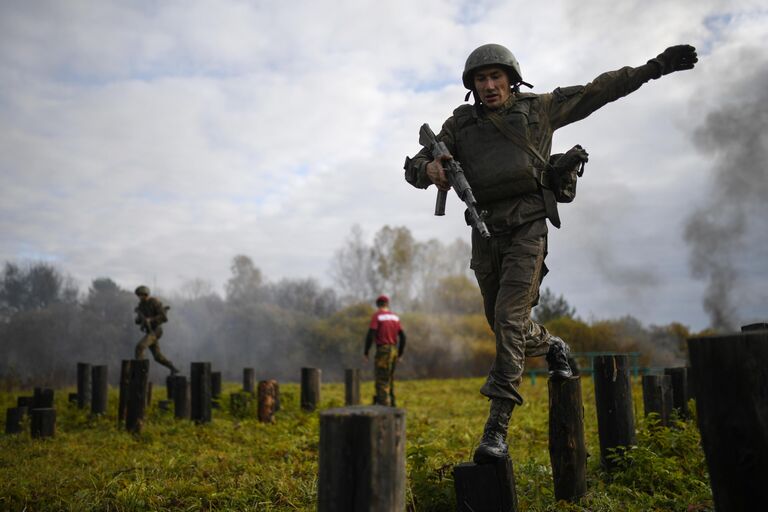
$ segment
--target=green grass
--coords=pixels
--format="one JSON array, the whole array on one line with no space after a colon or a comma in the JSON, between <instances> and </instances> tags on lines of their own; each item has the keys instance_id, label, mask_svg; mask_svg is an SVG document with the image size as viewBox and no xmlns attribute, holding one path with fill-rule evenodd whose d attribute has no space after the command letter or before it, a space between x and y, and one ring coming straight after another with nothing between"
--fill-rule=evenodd
<instances>
[{"instance_id":1,"label":"green grass","mask_svg":"<svg viewBox=\"0 0 768 512\"><path fill-rule=\"evenodd\" d=\"M67 389L56 391L57 431L54 439L34 440L26 434L0 436L0 510L54 511L191 511L202 510L283 511L316 509L319 414L299 411L299 385L284 382L281 386L282 410L276 414L276 424L262 424L254 419L232 419L227 410L229 392L236 391L236 384L225 385L222 409L213 411L213 422L204 426L173 419L173 414L161 411L155 406L163 389L158 389L142 435L134 436L116 427L116 392L111 390L108 415L96 419L66 402ZM555 503L547 443L547 380L539 378L533 387L527 379L522 388L527 403L514 411L508 440L514 465L520 511L712 511L712 499L697 430L692 422L680 423L673 429L659 428L641 418L642 406L638 384L634 385L639 444L620 457L620 469L608 475L599 468L599 450L592 383L588 377L583 380L586 442L590 456L588 460L588 494L576 504ZM407 500L409 511L455 511L452 467L469 459L478 441L489 404L478 394L482 379L406 381L397 383L398 404L407 410ZM323 384L320 410L343 405L343 383ZM0 411L15 405L16 396L26 393L0 394ZM365 382L362 389L365 400L373 394L372 383Z\"/></svg>"}]
</instances>

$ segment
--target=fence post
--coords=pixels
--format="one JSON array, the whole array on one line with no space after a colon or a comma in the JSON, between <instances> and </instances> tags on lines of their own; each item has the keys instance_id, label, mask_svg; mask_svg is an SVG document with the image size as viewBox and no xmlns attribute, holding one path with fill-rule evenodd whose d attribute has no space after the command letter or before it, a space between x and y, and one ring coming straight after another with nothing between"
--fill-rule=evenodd
<instances>
[{"instance_id":1,"label":"fence post","mask_svg":"<svg viewBox=\"0 0 768 512\"><path fill-rule=\"evenodd\" d=\"M345 369L345 406L360 405L360 368L355 368L353 369Z\"/></svg>"},{"instance_id":2,"label":"fence post","mask_svg":"<svg viewBox=\"0 0 768 512\"><path fill-rule=\"evenodd\" d=\"M137 360L135 359L130 361L130 374L128 388L126 415L126 429L131 432L138 433L142 430L145 417L147 387L148 381L149 363L149 359Z\"/></svg>"},{"instance_id":3,"label":"fence post","mask_svg":"<svg viewBox=\"0 0 768 512\"><path fill-rule=\"evenodd\" d=\"M79 362L77 365L77 402L78 408L85 408L91 401L91 364Z\"/></svg>"},{"instance_id":4,"label":"fence post","mask_svg":"<svg viewBox=\"0 0 768 512\"><path fill-rule=\"evenodd\" d=\"M207 362L193 362L191 365L191 419L197 423L209 423L211 420L211 383L210 371L211 363Z\"/></svg>"},{"instance_id":5,"label":"fence post","mask_svg":"<svg viewBox=\"0 0 768 512\"><path fill-rule=\"evenodd\" d=\"M108 365L94 365L91 369L91 382L92 386L91 403L91 414L103 414L107 412L108 390Z\"/></svg>"},{"instance_id":6,"label":"fence post","mask_svg":"<svg viewBox=\"0 0 768 512\"><path fill-rule=\"evenodd\" d=\"M684 420L690 418L690 413L688 407L689 392L688 379L688 369L685 367L677 367L673 368L664 368L665 375L670 375L672 390L672 408L677 411L679 418Z\"/></svg>"},{"instance_id":7,"label":"fence post","mask_svg":"<svg viewBox=\"0 0 768 512\"><path fill-rule=\"evenodd\" d=\"M629 369L629 360L628 355L614 354L597 356L594 360L594 369L593 373L601 457L601 463L607 469L612 469L616 465L608 458L611 449L630 446L636 444L635 428L633 410L631 383Z\"/></svg>"},{"instance_id":8,"label":"fence post","mask_svg":"<svg viewBox=\"0 0 768 512\"><path fill-rule=\"evenodd\" d=\"M55 435L56 417L56 412L55 408L36 408L31 410L31 421L30 425L32 438L39 438L54 437Z\"/></svg>"},{"instance_id":9,"label":"fence post","mask_svg":"<svg viewBox=\"0 0 768 512\"><path fill-rule=\"evenodd\" d=\"M587 492L586 473L587 454L584 436L584 417L581 390L581 377L573 377L569 379L548 379L549 397L549 450L553 474L554 490L556 500L573 501Z\"/></svg>"},{"instance_id":10,"label":"fence post","mask_svg":"<svg viewBox=\"0 0 768 512\"><path fill-rule=\"evenodd\" d=\"M32 400L32 409L41 408L54 408L54 390L50 388L45 388L35 387L34 392Z\"/></svg>"},{"instance_id":11,"label":"fence post","mask_svg":"<svg viewBox=\"0 0 768 512\"><path fill-rule=\"evenodd\" d=\"M254 368L243 368L243 391L248 393L255 394L255 372Z\"/></svg>"},{"instance_id":12,"label":"fence post","mask_svg":"<svg viewBox=\"0 0 768 512\"><path fill-rule=\"evenodd\" d=\"M672 394L671 377L668 375L642 375L642 387L644 411L644 415L647 416L652 413L656 413L659 418L659 426L668 426L671 414L673 397Z\"/></svg>"},{"instance_id":13,"label":"fence post","mask_svg":"<svg viewBox=\"0 0 768 512\"><path fill-rule=\"evenodd\" d=\"M742 333L689 339L688 343L697 409L698 422L708 467L715 508L719 512L750 510L768 502L768 441L765 430L768 420L768 330L747 330Z\"/></svg>"},{"instance_id":14,"label":"fence post","mask_svg":"<svg viewBox=\"0 0 768 512\"><path fill-rule=\"evenodd\" d=\"M181 375L176 375L172 377L172 383L171 387L174 404L174 414L177 419L190 419L190 392L186 377Z\"/></svg>"},{"instance_id":15,"label":"fence post","mask_svg":"<svg viewBox=\"0 0 768 512\"><path fill-rule=\"evenodd\" d=\"M321 370L316 368L306 368L301 368L301 408L306 411L314 411L316 408L320 400L321 376Z\"/></svg>"},{"instance_id":16,"label":"fence post","mask_svg":"<svg viewBox=\"0 0 768 512\"><path fill-rule=\"evenodd\" d=\"M318 512L400 512L405 510L405 483L406 479L405 446L406 442L405 413L404 409L370 406L356 406L325 410L320 415L319 472L318 487Z\"/></svg>"}]
</instances>

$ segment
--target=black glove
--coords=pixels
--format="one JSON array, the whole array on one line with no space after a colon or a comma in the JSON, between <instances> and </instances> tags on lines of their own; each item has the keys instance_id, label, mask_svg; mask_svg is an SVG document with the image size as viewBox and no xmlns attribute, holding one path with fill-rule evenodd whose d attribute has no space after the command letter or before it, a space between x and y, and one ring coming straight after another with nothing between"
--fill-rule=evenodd
<instances>
[{"instance_id":1,"label":"black glove","mask_svg":"<svg viewBox=\"0 0 768 512\"><path fill-rule=\"evenodd\" d=\"M655 58L647 62L656 64L659 68L659 73L655 78L677 71L692 69L698 60L696 50L692 45L677 45L668 48Z\"/></svg>"}]
</instances>

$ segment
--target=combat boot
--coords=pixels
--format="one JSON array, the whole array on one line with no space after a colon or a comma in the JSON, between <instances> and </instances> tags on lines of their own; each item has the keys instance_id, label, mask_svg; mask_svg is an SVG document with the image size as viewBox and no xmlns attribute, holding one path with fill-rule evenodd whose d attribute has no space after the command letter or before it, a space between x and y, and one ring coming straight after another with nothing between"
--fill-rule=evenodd
<instances>
[{"instance_id":1,"label":"combat boot","mask_svg":"<svg viewBox=\"0 0 768 512\"><path fill-rule=\"evenodd\" d=\"M508 427L511 415L515 402L509 399L493 398L491 401L490 412L486 423L481 441L474 453L473 459L476 464L493 463L508 456L508 448L506 442Z\"/></svg>"},{"instance_id":2,"label":"combat boot","mask_svg":"<svg viewBox=\"0 0 768 512\"><path fill-rule=\"evenodd\" d=\"M546 355L546 360L548 364L549 376L553 379L566 379L571 377L573 373L569 364L568 357L570 350L567 344L560 338L552 335L550 339L551 343L549 349Z\"/></svg>"}]
</instances>

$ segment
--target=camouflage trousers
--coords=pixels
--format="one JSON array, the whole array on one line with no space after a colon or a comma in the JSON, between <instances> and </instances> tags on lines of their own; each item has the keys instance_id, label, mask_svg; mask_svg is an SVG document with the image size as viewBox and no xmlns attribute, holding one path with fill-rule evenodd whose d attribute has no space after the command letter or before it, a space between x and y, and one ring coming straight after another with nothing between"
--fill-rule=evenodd
<instances>
[{"instance_id":1,"label":"camouflage trousers","mask_svg":"<svg viewBox=\"0 0 768 512\"><path fill-rule=\"evenodd\" d=\"M394 373L398 356L398 350L396 345L377 345L374 361L375 395L374 404L395 406L394 383Z\"/></svg>"},{"instance_id":2,"label":"camouflage trousers","mask_svg":"<svg viewBox=\"0 0 768 512\"><path fill-rule=\"evenodd\" d=\"M486 241L473 229L472 266L482 294L486 318L495 335L496 345L495 359L480 393L490 398L508 398L519 404L524 402L518 390L522 378L526 357L543 356L548 352L551 336L544 327L531 319L531 309L538 301L540 284L546 271L544 260L547 250L546 236L520 239L510 235L497 235Z\"/></svg>"},{"instance_id":3,"label":"camouflage trousers","mask_svg":"<svg viewBox=\"0 0 768 512\"><path fill-rule=\"evenodd\" d=\"M151 332L149 332L139 341L135 348L135 359L144 359L144 352L148 347L151 352L155 361L168 368L173 370L174 368L173 364L163 355L160 349L159 340L162 335L162 331L157 335Z\"/></svg>"}]
</instances>

